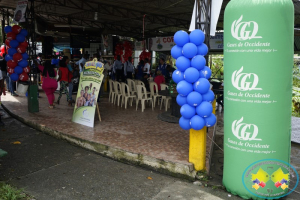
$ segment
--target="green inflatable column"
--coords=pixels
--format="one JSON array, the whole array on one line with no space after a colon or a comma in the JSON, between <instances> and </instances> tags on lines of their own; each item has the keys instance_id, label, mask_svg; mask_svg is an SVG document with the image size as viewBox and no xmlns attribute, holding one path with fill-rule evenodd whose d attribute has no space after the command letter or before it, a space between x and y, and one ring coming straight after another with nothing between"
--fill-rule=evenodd
<instances>
[{"instance_id":1,"label":"green inflatable column","mask_svg":"<svg viewBox=\"0 0 300 200\"><path fill-rule=\"evenodd\" d=\"M253 163L265 159L278 159L289 163L290 154L291 120L292 74L294 47L294 9L292 0L231 0L228 4L225 11L224 26L224 99L225 103L224 124L224 168L223 183L227 190L232 193L247 199L250 198L257 199L258 197L247 190L243 178L244 171Z\"/></svg>"}]
</instances>

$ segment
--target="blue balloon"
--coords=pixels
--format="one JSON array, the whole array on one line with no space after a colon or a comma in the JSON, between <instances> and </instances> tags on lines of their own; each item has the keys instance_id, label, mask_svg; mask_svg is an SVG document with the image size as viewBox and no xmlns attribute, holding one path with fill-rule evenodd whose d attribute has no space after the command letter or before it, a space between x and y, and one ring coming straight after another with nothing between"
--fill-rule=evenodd
<instances>
[{"instance_id":1,"label":"blue balloon","mask_svg":"<svg viewBox=\"0 0 300 200\"><path fill-rule=\"evenodd\" d=\"M185 104L181 107L180 112L182 116L183 117L187 119L191 119L196 113L196 108L187 104Z\"/></svg>"},{"instance_id":2,"label":"blue balloon","mask_svg":"<svg viewBox=\"0 0 300 200\"><path fill-rule=\"evenodd\" d=\"M26 37L28 35L28 31L26 29L22 29L19 34L20 34Z\"/></svg>"},{"instance_id":3,"label":"blue balloon","mask_svg":"<svg viewBox=\"0 0 300 200\"><path fill-rule=\"evenodd\" d=\"M207 55L208 51L208 49L207 45L203 43L204 44L199 45L197 48L197 54L199 55L203 55L203 56Z\"/></svg>"},{"instance_id":4,"label":"blue balloon","mask_svg":"<svg viewBox=\"0 0 300 200\"><path fill-rule=\"evenodd\" d=\"M209 90L208 92L202 95L202 100L205 101L209 102L213 102L215 98L215 96L212 90Z\"/></svg>"},{"instance_id":5,"label":"blue balloon","mask_svg":"<svg viewBox=\"0 0 300 200\"><path fill-rule=\"evenodd\" d=\"M24 60L28 60L29 56L26 52L22 54L22 59Z\"/></svg>"},{"instance_id":6,"label":"blue balloon","mask_svg":"<svg viewBox=\"0 0 300 200\"><path fill-rule=\"evenodd\" d=\"M12 32L12 27L10 26L6 26L4 29L4 30L6 34L10 32Z\"/></svg>"},{"instance_id":7,"label":"blue balloon","mask_svg":"<svg viewBox=\"0 0 300 200\"><path fill-rule=\"evenodd\" d=\"M197 107L198 106L201 104L202 100L203 99L201 94L195 91L191 92L187 97L187 103L191 106Z\"/></svg>"},{"instance_id":8,"label":"blue balloon","mask_svg":"<svg viewBox=\"0 0 300 200\"><path fill-rule=\"evenodd\" d=\"M203 69L206 63L206 59L201 55L198 55L194 57L193 58L191 61L191 66L197 69L198 71Z\"/></svg>"},{"instance_id":9,"label":"blue balloon","mask_svg":"<svg viewBox=\"0 0 300 200\"><path fill-rule=\"evenodd\" d=\"M207 117L211 115L213 110L212 104L208 102L205 101L203 102L198 106L197 106L196 110L197 114L201 117Z\"/></svg>"},{"instance_id":10,"label":"blue balloon","mask_svg":"<svg viewBox=\"0 0 300 200\"><path fill-rule=\"evenodd\" d=\"M201 117L197 115L195 115L195 116L191 118L190 123L192 129L197 130L201 130L205 125L205 120Z\"/></svg>"},{"instance_id":11,"label":"blue balloon","mask_svg":"<svg viewBox=\"0 0 300 200\"><path fill-rule=\"evenodd\" d=\"M175 70L172 74L172 78L175 83L179 83L180 81L184 80L184 76L183 72L179 71L180 70Z\"/></svg>"},{"instance_id":12,"label":"blue balloon","mask_svg":"<svg viewBox=\"0 0 300 200\"><path fill-rule=\"evenodd\" d=\"M197 55L197 52L198 50L196 45L192 43L188 43L184 45L182 49L182 52L184 56L188 58L192 58Z\"/></svg>"},{"instance_id":13,"label":"blue balloon","mask_svg":"<svg viewBox=\"0 0 300 200\"><path fill-rule=\"evenodd\" d=\"M23 72L23 68L19 66L18 66L14 68L14 72L19 75L20 74Z\"/></svg>"},{"instance_id":14,"label":"blue balloon","mask_svg":"<svg viewBox=\"0 0 300 200\"><path fill-rule=\"evenodd\" d=\"M195 44L197 46L201 45L204 41L205 39L205 35L201 30L197 29L195 29L195 30L191 32L189 36L190 40L190 42Z\"/></svg>"},{"instance_id":15,"label":"blue balloon","mask_svg":"<svg viewBox=\"0 0 300 200\"><path fill-rule=\"evenodd\" d=\"M179 47L178 45L174 45L176 46L173 46L171 50L171 54L174 59L176 59L181 56L183 56L182 51L182 47Z\"/></svg>"},{"instance_id":16,"label":"blue balloon","mask_svg":"<svg viewBox=\"0 0 300 200\"><path fill-rule=\"evenodd\" d=\"M16 40L11 40L9 44L10 44L11 48L17 48L19 44L20 43Z\"/></svg>"},{"instance_id":17,"label":"blue balloon","mask_svg":"<svg viewBox=\"0 0 300 200\"><path fill-rule=\"evenodd\" d=\"M182 95L177 95L176 101L179 106L184 106L182 105L187 104L187 97L181 96Z\"/></svg>"},{"instance_id":18,"label":"blue balloon","mask_svg":"<svg viewBox=\"0 0 300 200\"><path fill-rule=\"evenodd\" d=\"M191 63L190 59L187 58L183 56L180 56L176 61L176 65L177 69L183 72L188 68L189 68Z\"/></svg>"},{"instance_id":19,"label":"blue balloon","mask_svg":"<svg viewBox=\"0 0 300 200\"><path fill-rule=\"evenodd\" d=\"M205 126L208 127L214 126L217 120L215 115L213 113L208 117L204 118L205 122Z\"/></svg>"},{"instance_id":20,"label":"blue balloon","mask_svg":"<svg viewBox=\"0 0 300 200\"><path fill-rule=\"evenodd\" d=\"M16 36L16 40L21 43L22 42L26 41L25 40L25 36L21 34L19 34Z\"/></svg>"},{"instance_id":21,"label":"blue balloon","mask_svg":"<svg viewBox=\"0 0 300 200\"><path fill-rule=\"evenodd\" d=\"M179 124L182 129L187 130L191 129L190 120L188 119L183 118L185 117L181 117L179 121Z\"/></svg>"},{"instance_id":22,"label":"blue balloon","mask_svg":"<svg viewBox=\"0 0 300 200\"><path fill-rule=\"evenodd\" d=\"M183 96L187 96L189 93L193 91L193 85L189 83L184 80L183 80L179 82L176 87L178 93Z\"/></svg>"},{"instance_id":23,"label":"blue balloon","mask_svg":"<svg viewBox=\"0 0 300 200\"><path fill-rule=\"evenodd\" d=\"M14 48L10 48L8 49L8 53L11 57L12 56L16 53L17 53L17 50Z\"/></svg>"},{"instance_id":24,"label":"blue balloon","mask_svg":"<svg viewBox=\"0 0 300 200\"><path fill-rule=\"evenodd\" d=\"M182 31L177 31L174 36L174 41L179 47L183 47L186 43L189 43L189 34L187 32L180 30Z\"/></svg>"},{"instance_id":25,"label":"blue balloon","mask_svg":"<svg viewBox=\"0 0 300 200\"><path fill-rule=\"evenodd\" d=\"M16 73L14 73L10 75L11 80L13 81L17 81L19 79L19 75Z\"/></svg>"},{"instance_id":26,"label":"blue balloon","mask_svg":"<svg viewBox=\"0 0 300 200\"><path fill-rule=\"evenodd\" d=\"M5 60L8 61L13 59L13 57L8 54L5 55Z\"/></svg>"},{"instance_id":27,"label":"blue balloon","mask_svg":"<svg viewBox=\"0 0 300 200\"><path fill-rule=\"evenodd\" d=\"M26 60L21 60L21 62L20 60L18 64L19 66L24 68L28 66L28 61Z\"/></svg>"},{"instance_id":28,"label":"blue balloon","mask_svg":"<svg viewBox=\"0 0 300 200\"><path fill-rule=\"evenodd\" d=\"M198 81L193 84L193 89L201 94L204 94L208 92L210 88L210 84L208 80L204 78L199 78Z\"/></svg>"},{"instance_id":29,"label":"blue balloon","mask_svg":"<svg viewBox=\"0 0 300 200\"><path fill-rule=\"evenodd\" d=\"M200 77L199 71L196 69L191 67L187 69L186 69L184 73L184 78L187 82L192 83L196 82Z\"/></svg>"},{"instance_id":30,"label":"blue balloon","mask_svg":"<svg viewBox=\"0 0 300 200\"><path fill-rule=\"evenodd\" d=\"M212 73L210 68L206 66L200 71L200 78L204 78L209 79L210 78Z\"/></svg>"}]
</instances>

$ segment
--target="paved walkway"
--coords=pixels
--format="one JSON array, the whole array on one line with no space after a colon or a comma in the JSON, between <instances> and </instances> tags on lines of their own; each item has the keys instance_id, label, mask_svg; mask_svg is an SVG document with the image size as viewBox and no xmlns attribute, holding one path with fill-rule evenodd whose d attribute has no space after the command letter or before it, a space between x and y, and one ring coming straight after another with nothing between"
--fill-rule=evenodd
<instances>
[{"instance_id":1,"label":"paved walkway","mask_svg":"<svg viewBox=\"0 0 300 200\"><path fill-rule=\"evenodd\" d=\"M178 124L164 122L158 119L158 115L162 112L157 104L153 112L149 106L142 113L140 106L137 112L134 106L127 109L119 107L108 102L108 98L102 98L99 106L102 120L100 123L96 116L95 123L95 127L91 128L71 122L73 109L67 105L66 96L62 97L60 105L56 105L56 109L49 109L47 99L44 93L40 92L39 106L40 110L38 113L29 113L27 107L27 97L23 96L15 97L8 95L2 97L3 104L8 111L20 120L34 127L57 137L63 138L78 145L118 160L127 161L143 166L147 166L162 172L189 177L194 177L196 173L192 164L188 162L189 140L189 132L181 129ZM209 161L211 149L211 145L207 145L207 168L209 168ZM212 133L213 129L210 129L207 141L211 144Z\"/></svg>"},{"instance_id":2,"label":"paved walkway","mask_svg":"<svg viewBox=\"0 0 300 200\"><path fill-rule=\"evenodd\" d=\"M97 200L101 199L108 200L141 200L145 199L162 200L170 199L171 200L211 200L228 199L228 193L223 190L195 185L190 182L164 175L145 169L111 160L100 155L71 144L64 140L60 140L33 129L5 114L4 119L5 127L0 127L0 146L8 152L7 156L0 158L0 181L5 181L19 188L24 188L25 192L31 195L36 199L41 200L59 200L63 199L72 200L80 200L84 199L93 200ZM235 200L240 198L231 196L230 199ZM18 141L18 145L13 143Z\"/></svg>"}]
</instances>

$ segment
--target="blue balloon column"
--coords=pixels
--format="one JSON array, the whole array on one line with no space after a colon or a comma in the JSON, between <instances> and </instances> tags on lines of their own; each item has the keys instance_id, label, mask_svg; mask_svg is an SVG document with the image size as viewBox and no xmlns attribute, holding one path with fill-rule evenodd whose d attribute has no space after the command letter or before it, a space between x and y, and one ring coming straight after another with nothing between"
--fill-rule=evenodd
<instances>
[{"instance_id":1,"label":"blue balloon column","mask_svg":"<svg viewBox=\"0 0 300 200\"><path fill-rule=\"evenodd\" d=\"M209 127L213 126L216 122L216 116L212 113L213 109L211 102L214 100L214 94L210 89L210 84L208 80L211 75L211 71L209 67L205 66L206 62L204 57L208 52L208 48L206 44L204 44L205 36L201 30L194 30L189 34L184 31L179 31L175 33L174 38L176 45L172 48L171 53L172 57L176 59L176 65L177 69L173 73L172 78L177 84L177 90L178 94L177 98L177 102L181 107L180 112L182 116L179 121L180 127L185 130L193 129L196 130L201 130L204 126Z\"/></svg>"}]
</instances>

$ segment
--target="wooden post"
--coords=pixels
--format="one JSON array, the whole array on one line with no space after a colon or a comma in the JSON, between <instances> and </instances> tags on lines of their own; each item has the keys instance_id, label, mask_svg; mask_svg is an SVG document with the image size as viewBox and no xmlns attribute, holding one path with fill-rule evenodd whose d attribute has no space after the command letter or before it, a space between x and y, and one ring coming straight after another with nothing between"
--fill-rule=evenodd
<instances>
[{"instance_id":1,"label":"wooden post","mask_svg":"<svg viewBox=\"0 0 300 200\"><path fill-rule=\"evenodd\" d=\"M206 135L207 129L205 126L204 128L198 131L193 129L190 129L190 135L189 154L189 162L193 163L194 165L195 170L199 171L205 169L206 161Z\"/></svg>"}]
</instances>

